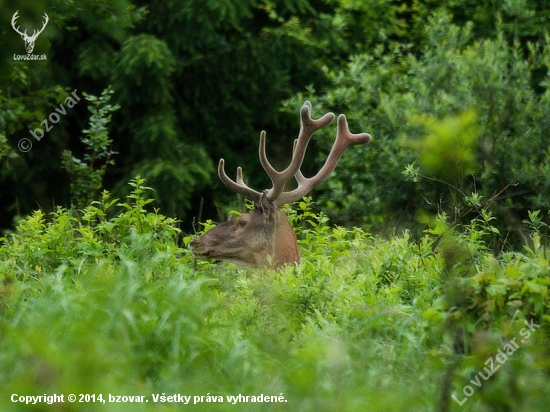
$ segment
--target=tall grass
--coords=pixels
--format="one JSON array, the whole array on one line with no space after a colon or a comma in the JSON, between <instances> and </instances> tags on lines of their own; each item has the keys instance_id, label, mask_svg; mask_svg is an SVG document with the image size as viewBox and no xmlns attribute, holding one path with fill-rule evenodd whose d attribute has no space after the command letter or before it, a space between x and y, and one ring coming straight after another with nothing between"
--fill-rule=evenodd
<instances>
[{"instance_id":1,"label":"tall grass","mask_svg":"<svg viewBox=\"0 0 550 412\"><path fill-rule=\"evenodd\" d=\"M302 256L301 264L264 272L200 261L196 270L188 249L176 246L179 232L174 221L146 210L144 181L136 178L129 202L120 203L105 192L102 200L78 212L60 209L47 219L40 212L20 222L16 232L4 238L0 250L0 405L1 411L101 411L178 410L188 408L199 411L491 411L517 410L546 411L550 401L548 346L548 263L540 234L533 232L535 246L524 253L512 252L496 259L482 241L489 228L478 222L461 232L447 228L441 220L418 241L403 233L384 239L357 229L333 228L322 213L316 215L306 199L287 212L298 232ZM502 345L519 334L525 320L534 319L540 328L461 406L450 397L465 398L462 390ZM65 403L28 405L11 402L11 395L34 395L65 394ZM226 396L283 396L285 402L246 402L231 404ZM191 395L191 405L154 402L153 395ZM144 395L147 404L109 403L108 395ZM67 394L102 394L106 402L68 403ZM201 403L193 404L194 396L203 396Z\"/></svg>"}]
</instances>

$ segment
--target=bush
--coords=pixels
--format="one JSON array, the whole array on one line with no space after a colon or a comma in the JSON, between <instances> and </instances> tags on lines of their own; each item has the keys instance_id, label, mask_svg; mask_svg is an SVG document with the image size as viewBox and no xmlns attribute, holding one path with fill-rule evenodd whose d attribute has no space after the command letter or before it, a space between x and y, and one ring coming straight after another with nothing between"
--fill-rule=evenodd
<instances>
[{"instance_id":1,"label":"bush","mask_svg":"<svg viewBox=\"0 0 550 412\"><path fill-rule=\"evenodd\" d=\"M548 390L548 269L544 237L535 227L536 213L531 228L534 246L523 253L509 253L496 259L483 239L493 220L472 222L466 232L455 232L442 218L426 221L431 228L416 241L408 233L395 234L390 241L355 228L331 227L325 214L314 212L310 198L285 209L298 233L302 262L273 271L257 271L204 262L195 271L191 252L178 246L176 221L148 211L147 188L141 178L131 181L133 190L128 202L119 202L104 191L102 200L80 211L58 209L48 221L38 212L20 222L15 233L4 239L0 249L0 402L4 411L20 410L20 404L10 402L11 395L86 394L145 396L148 407L108 402L64 403L68 410L180 410L181 403L156 403L152 395L204 396L193 408L200 410L315 410L320 411L393 410L443 410L439 404L450 404L450 410L488 410L495 405L520 410L543 411L550 397ZM450 395L463 399L462 389L506 341L518 336L527 319L540 326L517 352L458 409ZM268 403L232 403L228 396L282 396L286 402ZM45 404L36 404L36 410L47 409Z\"/></svg>"},{"instance_id":2,"label":"bush","mask_svg":"<svg viewBox=\"0 0 550 412\"><path fill-rule=\"evenodd\" d=\"M333 87L321 97L307 96L321 113L329 109L348 114L352 130L371 132L374 138L370 145L349 150L318 200L333 221L343 224L368 225L372 230L401 224L411 228L420 211L448 214L455 224L467 224L472 219L479 217L481 208L496 217L502 240L517 249L521 244L521 222L532 210L549 210L547 194L550 181L548 150L546 140L550 130L545 119L550 113L550 94L548 90L548 76L539 84L541 70L546 70L550 50L547 43L508 44L501 32L496 38L476 41L471 37L472 23L460 28L451 23L451 17L443 12L431 17L424 33L422 53L409 53L407 47L400 44L381 45L369 53L355 56L344 70L330 71ZM317 139L322 148L328 152L332 139ZM287 103L288 108L297 106L305 97L300 95ZM319 155L320 164L325 155Z\"/></svg>"}]
</instances>

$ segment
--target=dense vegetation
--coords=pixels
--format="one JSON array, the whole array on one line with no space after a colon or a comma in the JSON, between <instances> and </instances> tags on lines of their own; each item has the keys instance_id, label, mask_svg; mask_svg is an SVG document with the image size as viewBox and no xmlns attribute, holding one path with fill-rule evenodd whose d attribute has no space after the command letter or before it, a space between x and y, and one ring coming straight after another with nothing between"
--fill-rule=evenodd
<instances>
[{"instance_id":1,"label":"dense vegetation","mask_svg":"<svg viewBox=\"0 0 550 412\"><path fill-rule=\"evenodd\" d=\"M0 1L0 229L0 410L45 410L194 410L399 411L547 411L550 404L549 216L550 161L550 37L546 31L550 7L534 0L472 1L316 0L151 2L135 0L69 2L61 0L37 1ZM269 156L277 166L286 163L298 125L298 109L305 99L312 100L314 118L329 110L347 113L352 131L372 133L372 143L348 151L331 177L309 198L285 208L299 239L302 262L275 271L252 270L194 260L188 249L192 228L206 230L238 205L216 177L215 162L223 155L230 171L241 165L251 186L261 189L268 184L256 159L259 130L268 130ZM47 61L17 61L12 55L24 53L23 42L9 24L17 9L21 26L32 31L46 12L50 21L36 42L35 53L48 55ZM316 136L304 166L306 174L316 170L325 159L334 138L334 124ZM29 134L72 95L76 101L40 141ZM65 395L65 403L26 405L12 401L14 396ZM146 396L147 404L111 403L108 396ZM190 396L190 405L156 401L175 394ZM70 393L103 396L83 403L66 401ZM29 138L33 148L25 153L17 143ZM251 402L261 395L274 402Z\"/></svg>"},{"instance_id":2,"label":"dense vegetation","mask_svg":"<svg viewBox=\"0 0 550 412\"><path fill-rule=\"evenodd\" d=\"M48 223L40 210L22 221L0 249L0 275L3 280L0 319L0 400L3 410L27 410L10 400L11 395L86 394L146 396L147 405L107 403L64 403L64 410L179 410L183 405L154 403L152 394L205 396L195 410L244 410L349 411L370 410L475 411L514 410L545 411L550 401L548 347L549 313L547 240L533 225L529 228L534 247L495 258L482 239L495 228L478 219L462 233L454 232L439 218L417 243L407 233L384 240L356 228L329 227L326 215L313 213L307 199L288 211L299 234L303 262L277 271L260 272L193 261L188 249L177 247L175 240L180 234L173 220L147 210L147 187L137 178L128 202L120 202L104 192L101 199L79 212L58 208ZM230 403L226 396L283 396L285 403ZM487 373L489 358L494 364L494 377ZM504 346L512 340L520 347L513 350ZM207 395L219 399L216 404L207 401ZM108 219L110 209L120 212ZM509 352L505 360L498 350ZM44 404L32 410L48 410Z\"/></svg>"},{"instance_id":3,"label":"dense vegetation","mask_svg":"<svg viewBox=\"0 0 550 412\"><path fill-rule=\"evenodd\" d=\"M0 57L0 156L1 228L13 228L15 217L30 214L37 206L49 213L57 206L86 205L70 188L75 174L61 164L68 149L79 160L88 149L79 138L88 121L86 106L79 102L38 142L30 134L73 90L98 96L111 85L113 105L121 106L111 115L109 155L94 162L97 170L109 160L100 186L92 184L96 201L103 186L119 197L127 195L127 181L139 174L154 188L157 207L166 215L179 218L187 231L194 217L220 219L232 197L218 182L214 164L223 156L230 171L242 165L252 186L264 189L269 179L257 172L257 140L261 129L268 131L270 157L277 166L284 166L298 128L298 110L306 98L314 102L314 116L329 110L347 113L354 130L372 133L374 143L348 154L335 177L315 194L333 221L347 225L369 225L374 231L398 224L413 228L418 210L453 214L453 222L466 223L479 212L469 206L468 198L497 216L503 243L521 244L521 222L531 211L548 209L549 165L546 138L549 134L548 37L546 30L550 8L534 0L477 1L389 0L358 1L292 0L228 2L199 0L163 3L125 0L74 2L59 0L36 2L20 0L3 3ZM47 13L51 20L36 42L35 53L48 55L45 61L15 61L13 55L25 51L20 36L10 28L11 8L19 11L19 23L30 28ZM421 143L432 121L467 121L456 142L453 138ZM306 172L314 172L335 135L332 128L317 137L305 164ZM447 154L442 163L451 174L425 167L423 151ZM35 143L29 152L21 153L16 144L25 137Z\"/></svg>"}]
</instances>

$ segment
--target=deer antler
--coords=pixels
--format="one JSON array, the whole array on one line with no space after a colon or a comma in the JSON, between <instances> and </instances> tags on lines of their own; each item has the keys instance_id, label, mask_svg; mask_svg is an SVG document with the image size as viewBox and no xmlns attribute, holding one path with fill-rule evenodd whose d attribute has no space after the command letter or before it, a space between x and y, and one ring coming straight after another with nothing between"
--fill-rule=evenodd
<instances>
[{"instance_id":1,"label":"deer antler","mask_svg":"<svg viewBox=\"0 0 550 412\"><path fill-rule=\"evenodd\" d=\"M336 139L324 165L315 176L309 178L305 178L299 169L295 176L298 186L297 188L291 191L282 193L275 201L276 205L279 206L299 200L315 187L322 183L330 174L333 171L341 157L347 148L352 145L369 143L371 139L370 134L366 133L353 134L349 130L347 120L345 115L339 114L337 121L338 126ZM297 146L295 141L295 147Z\"/></svg>"},{"instance_id":2,"label":"deer antler","mask_svg":"<svg viewBox=\"0 0 550 412\"><path fill-rule=\"evenodd\" d=\"M298 200L316 186L323 182L334 169L345 150L351 145L368 143L372 139L368 133L352 134L349 130L345 115L339 115L338 120L338 128L336 140L324 165L316 175L311 178L305 178L300 170L309 141L315 132L331 123L335 117L333 113L328 113L316 120L311 118L311 103L307 100L300 110L301 122L300 133L294 144L292 159L288 167L280 172L274 169L268 160L266 154L266 134L263 130L260 135L259 156L262 166L272 181L272 188L264 192L268 199L278 206ZM260 199L263 194L252 189L245 184L242 178L242 168L237 168L237 181L235 182L226 175L224 168L224 159L220 159L218 170L219 177L229 188L256 201ZM294 177L298 181L298 187L292 191L284 192L285 184Z\"/></svg>"},{"instance_id":3,"label":"deer antler","mask_svg":"<svg viewBox=\"0 0 550 412\"><path fill-rule=\"evenodd\" d=\"M32 36L28 36L26 32L28 31L26 30L23 32L20 31L19 27L16 27L16 21L19 16L18 15L18 11L16 11L13 16L12 19L11 23L14 30L24 38L30 40L36 40L36 39L40 33L44 30L49 20L48 14L44 13L45 20L41 29L37 31L38 30L34 30Z\"/></svg>"},{"instance_id":4,"label":"deer antler","mask_svg":"<svg viewBox=\"0 0 550 412\"><path fill-rule=\"evenodd\" d=\"M273 187L266 192L268 199L274 201L278 199L283 192L286 183L293 178L300 169L304 158L309 141L315 132L331 123L334 118L334 113L328 113L316 120L312 119L310 114L311 110L311 103L307 100L302 107L300 113L301 118L300 123L301 124L299 136L295 143L291 162L285 170L278 172L273 168L267 159L266 154L266 133L262 132L260 136L260 142L259 153L260 161L264 169L272 180Z\"/></svg>"},{"instance_id":5,"label":"deer antler","mask_svg":"<svg viewBox=\"0 0 550 412\"><path fill-rule=\"evenodd\" d=\"M229 178L225 172L224 167L224 160L223 158L219 160L218 170L218 174L223 183L235 192L243 195L251 199L255 202L260 200L262 194L259 192L252 189L245 184L242 177L242 168L240 167L237 168L237 177L236 182Z\"/></svg>"},{"instance_id":6,"label":"deer antler","mask_svg":"<svg viewBox=\"0 0 550 412\"><path fill-rule=\"evenodd\" d=\"M18 11L16 11L13 16L12 19L11 23L13 28L16 32L22 36L27 36L26 33L26 29L24 33L19 30L19 27L16 27L16 21L19 16L18 15Z\"/></svg>"}]
</instances>

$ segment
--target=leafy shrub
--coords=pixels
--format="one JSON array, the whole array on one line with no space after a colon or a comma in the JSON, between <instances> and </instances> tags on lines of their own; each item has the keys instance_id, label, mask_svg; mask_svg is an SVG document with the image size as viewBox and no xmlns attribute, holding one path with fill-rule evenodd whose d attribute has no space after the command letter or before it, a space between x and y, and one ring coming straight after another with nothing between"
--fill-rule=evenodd
<instances>
[{"instance_id":1,"label":"leafy shrub","mask_svg":"<svg viewBox=\"0 0 550 412\"><path fill-rule=\"evenodd\" d=\"M456 223L466 224L479 216L479 209L483 208L497 218L497 226L505 240L516 249L521 245L520 223L532 210L548 210L548 185L550 181L547 137L549 133L547 118L550 113L550 95L548 91L548 76L540 83L540 70L545 71L550 51L547 41L522 46L518 43L509 44L501 34L491 39L474 40L472 22L461 27L453 25L448 14L436 13L429 20L424 32L421 53L413 53L403 44L382 44L370 52L354 56L346 68L328 72L334 86L318 99L310 89L307 96L321 113L329 109L347 114L351 121L351 130L371 132L373 140L369 145L352 149L343 157L335 175L327 182L325 192L318 200L333 221L343 224L369 225L372 229L399 224L411 227L420 212L445 213ZM301 93L286 104L292 110L305 98ZM333 138L317 139L322 149L328 151ZM477 198L477 207L472 206L471 197ZM319 155L320 163L325 155Z\"/></svg>"},{"instance_id":2,"label":"leafy shrub","mask_svg":"<svg viewBox=\"0 0 550 412\"><path fill-rule=\"evenodd\" d=\"M118 203L118 199L112 199L107 191L103 192L101 201L95 201L80 211L58 207L48 222L42 212L38 211L20 222L15 233L9 235L9 249L2 249L2 257L0 265L0 274L5 278L14 277L21 280L40 278L43 273L51 273L63 265L65 271L76 274L81 273L84 267L95 266L100 259L105 258L122 251L126 254L130 252L141 260L151 259L153 251L175 252L177 248L175 241L179 233L175 220L156 213L147 213L143 207L153 201L145 198L145 192L152 189L144 186L144 180L138 177L129 183L134 189L128 198L128 202ZM108 217L114 204L127 211L112 217Z\"/></svg>"},{"instance_id":3,"label":"leafy shrub","mask_svg":"<svg viewBox=\"0 0 550 412\"><path fill-rule=\"evenodd\" d=\"M84 94L85 99L90 102L88 109L92 114L90 118L88 129L83 130L84 135L81 139L91 153L85 153L82 160L73 156L71 150L64 150L62 154L62 164L65 170L70 174L72 181L71 186L72 202L81 207L90 203L95 197L96 193L102 186L102 180L108 165L114 165L114 160L110 157L116 153L111 150L112 139L109 138L108 127L111 117L111 112L118 110L121 106L108 104L113 91L110 87L103 91L100 97Z\"/></svg>"},{"instance_id":4,"label":"leafy shrub","mask_svg":"<svg viewBox=\"0 0 550 412\"><path fill-rule=\"evenodd\" d=\"M484 240L493 227L491 219L473 221L467 230L459 233L448 225L444 216L426 222L430 228L416 241L407 232L385 239L356 228L331 227L325 214L315 212L310 198L285 209L298 233L302 262L273 271L257 271L204 262L195 271L190 251L178 247L176 221L148 211L147 188L141 178L131 181L133 191L127 202L119 202L104 191L102 200L78 212L59 208L48 222L40 212L21 221L16 230L0 245L0 402L3 411L19 410L21 406L10 401L11 394L86 393L147 396L147 410L180 410L181 404L153 403L152 393L223 396L223 402L194 404L196 410L315 410L319 411L394 410L442 410L438 404L450 404L451 410L486 410L500 404L512 409L542 411L550 396L547 389L549 300L547 256L534 213L530 229L533 242L531 249L496 257ZM525 345L459 409L451 398L484 366L483 362L505 342L517 336L524 320L531 319L541 325ZM283 395L287 403L229 403L225 395ZM130 406L113 403L73 403L70 410L120 410ZM518 396L501 395L513 390Z\"/></svg>"}]
</instances>

